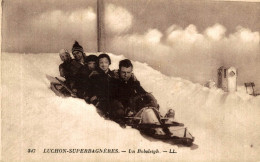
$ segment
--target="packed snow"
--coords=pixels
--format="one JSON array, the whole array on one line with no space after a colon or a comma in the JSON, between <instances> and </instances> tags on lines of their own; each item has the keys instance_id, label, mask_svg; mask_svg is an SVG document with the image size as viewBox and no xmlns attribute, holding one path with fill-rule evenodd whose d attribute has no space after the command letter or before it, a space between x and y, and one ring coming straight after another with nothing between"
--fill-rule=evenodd
<instances>
[{"instance_id":1,"label":"packed snow","mask_svg":"<svg viewBox=\"0 0 260 162\"><path fill-rule=\"evenodd\" d=\"M246 94L244 86L238 87L238 92L228 94L220 89L210 89L183 79L164 75L143 63L134 62L134 73L143 86L148 92L152 92L160 105L160 111L164 115L170 107L175 110L177 121L184 123L195 138L195 144L199 146L196 150L188 147L181 147L143 136L137 130L130 128L122 128L113 121L106 120L98 115L94 106L86 104L83 100L71 97L67 98L57 97L50 89L50 82L46 76L59 76L58 66L61 62L57 54L25 54L3 53L1 66L2 74L2 140L2 161L52 160L103 161L133 161L170 161L174 160L187 161L260 161L260 96L254 97ZM45 149L118 149L121 153L43 153ZM125 57L110 54L112 61L111 69L118 69L118 62ZM146 153L129 153L129 149L134 150L141 149L160 150L158 154ZM35 153L28 153L28 149L36 149ZM178 153L169 154L170 149Z\"/></svg>"}]
</instances>

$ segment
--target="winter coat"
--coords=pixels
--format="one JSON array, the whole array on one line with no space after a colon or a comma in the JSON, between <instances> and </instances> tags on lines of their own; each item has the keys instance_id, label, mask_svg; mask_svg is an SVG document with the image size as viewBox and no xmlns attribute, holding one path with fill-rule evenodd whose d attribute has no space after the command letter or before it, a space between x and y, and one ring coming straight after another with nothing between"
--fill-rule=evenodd
<instances>
[{"instance_id":1,"label":"winter coat","mask_svg":"<svg viewBox=\"0 0 260 162\"><path fill-rule=\"evenodd\" d=\"M70 60L72 61L62 63L59 67L60 75L61 76L65 78L67 83L69 84L72 89L75 83L76 78L80 68L83 66L81 65L74 60Z\"/></svg>"},{"instance_id":2,"label":"winter coat","mask_svg":"<svg viewBox=\"0 0 260 162\"><path fill-rule=\"evenodd\" d=\"M90 96L95 96L99 99L97 100L109 100L110 96L110 84L111 80L114 76L114 72L113 72L109 69L107 73L99 69L96 71L91 73L89 79L90 77L90 86L89 90Z\"/></svg>"},{"instance_id":3,"label":"winter coat","mask_svg":"<svg viewBox=\"0 0 260 162\"><path fill-rule=\"evenodd\" d=\"M120 101L123 105L125 107L130 107L130 105L131 99L132 99L137 96L142 95L147 93L142 87L140 84L140 83L135 77L131 77L127 82L120 78L113 78L113 80L111 82L111 90L110 88L111 94L111 100L116 100Z\"/></svg>"},{"instance_id":4,"label":"winter coat","mask_svg":"<svg viewBox=\"0 0 260 162\"><path fill-rule=\"evenodd\" d=\"M72 89L77 89L78 91L82 91L79 93L84 93L85 89L86 89L88 80L88 75L89 77L90 72L87 67L86 65L83 65L79 63L73 59L69 62L65 62L60 65L59 67L60 75L66 79L66 83L71 86L69 87ZM81 94L80 94L81 96L83 95Z\"/></svg>"}]
</instances>

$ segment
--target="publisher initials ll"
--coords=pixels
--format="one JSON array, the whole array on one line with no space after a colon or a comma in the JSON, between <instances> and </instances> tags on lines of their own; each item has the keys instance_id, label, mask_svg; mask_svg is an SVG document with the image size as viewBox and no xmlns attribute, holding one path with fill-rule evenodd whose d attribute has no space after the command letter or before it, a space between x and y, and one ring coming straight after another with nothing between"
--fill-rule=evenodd
<instances>
[{"instance_id":1,"label":"publisher initials ll","mask_svg":"<svg viewBox=\"0 0 260 162\"><path fill-rule=\"evenodd\" d=\"M174 151L176 150L173 149L170 149L169 153L174 153L178 153Z\"/></svg>"}]
</instances>

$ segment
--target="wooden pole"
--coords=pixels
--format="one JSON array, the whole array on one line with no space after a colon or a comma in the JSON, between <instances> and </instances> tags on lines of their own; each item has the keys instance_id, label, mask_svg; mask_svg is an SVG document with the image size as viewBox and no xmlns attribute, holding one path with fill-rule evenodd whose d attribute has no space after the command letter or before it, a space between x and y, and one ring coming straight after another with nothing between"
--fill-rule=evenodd
<instances>
[{"instance_id":1,"label":"wooden pole","mask_svg":"<svg viewBox=\"0 0 260 162\"><path fill-rule=\"evenodd\" d=\"M104 34L104 5L103 0L97 0L97 52L103 52L104 50L104 43L105 39Z\"/></svg>"}]
</instances>

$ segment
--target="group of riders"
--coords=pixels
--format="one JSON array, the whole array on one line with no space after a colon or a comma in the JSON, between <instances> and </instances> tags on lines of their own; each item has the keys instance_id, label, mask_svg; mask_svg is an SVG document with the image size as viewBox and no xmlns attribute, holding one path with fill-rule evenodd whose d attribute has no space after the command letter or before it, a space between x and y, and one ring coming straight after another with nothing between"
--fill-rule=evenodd
<instances>
[{"instance_id":1,"label":"group of riders","mask_svg":"<svg viewBox=\"0 0 260 162\"><path fill-rule=\"evenodd\" d=\"M108 54L103 53L98 56L94 55L90 55L86 56L82 47L76 40L72 48L73 60L67 49L62 49L59 53L60 57L63 62L59 67L60 76L65 78L64 82L56 78L61 83L59 84L53 83L51 87L56 94L62 94L83 99L88 103L95 105L100 115L101 115L118 123L123 127L127 125L133 126L142 132L156 138L172 140L175 143L180 143L188 146L192 145L194 138L187 130L182 123L175 122L174 117L175 113L171 108L163 118L159 112L159 106L154 96L143 89L133 72L133 65L129 59L124 59L119 62L119 68L114 70L110 70L111 60ZM56 88L58 84L60 88Z\"/></svg>"},{"instance_id":2,"label":"group of riders","mask_svg":"<svg viewBox=\"0 0 260 162\"><path fill-rule=\"evenodd\" d=\"M114 70L110 70L111 60L108 54L103 53L98 56L94 55L90 55L86 56L82 47L76 40L72 48L72 54L74 58L73 60L69 52L65 49L60 50L59 54L63 63L59 65L60 76L65 78L65 84L73 93L69 94L75 97L82 98L88 103L95 105L100 112L105 116L119 122L124 121L125 117L130 117L136 114L140 110L145 107L152 107L159 110L159 106L154 96L143 89L133 72L133 65L129 59L124 59L119 62L119 69ZM64 89L64 93L69 92Z\"/></svg>"}]
</instances>

